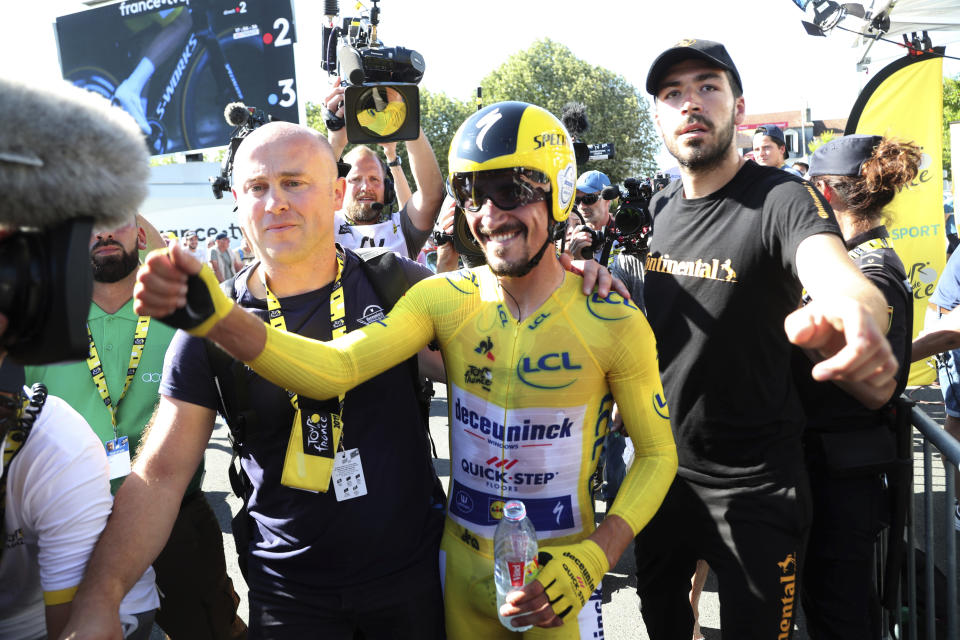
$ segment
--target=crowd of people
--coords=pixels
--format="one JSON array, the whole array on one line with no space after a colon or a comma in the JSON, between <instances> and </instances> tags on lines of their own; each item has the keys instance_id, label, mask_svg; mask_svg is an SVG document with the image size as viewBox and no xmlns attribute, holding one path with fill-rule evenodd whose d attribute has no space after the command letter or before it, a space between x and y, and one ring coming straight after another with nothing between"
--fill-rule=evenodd
<instances>
[{"instance_id":1,"label":"crowd of people","mask_svg":"<svg viewBox=\"0 0 960 640\"><path fill-rule=\"evenodd\" d=\"M231 180L249 262L234 253L225 234L203 249L193 235L140 258L140 250L165 244L133 207L118 213L123 222L94 230L88 244L94 292L86 321L90 348L86 361L21 368L6 360L0 370L0 427L4 432L4 552L0 560L0 638L145 638L155 621L172 638L510 638L497 616L492 539L506 500L521 499L538 534L538 572L498 610L531 637L602 638L602 578L625 552L636 554L636 589L649 638L686 640L699 634L696 603L708 568L718 576L721 632L728 638L791 638L801 602L811 638L879 639L879 607L872 562L877 535L891 517L884 465L894 456L893 414L911 361L960 346L959 278L944 278L930 306L941 325L912 344L912 298L883 222L883 209L918 172L919 147L883 136L843 136L819 148L805 167L788 166L783 132L772 124L756 129L753 161L740 156L735 135L746 111L742 78L722 43L687 39L657 56L646 77L655 123L681 174L648 202L653 226L642 252L628 242L595 243L613 224L607 174L580 170L564 124L542 107L519 102L492 103L465 119L452 141L445 178L424 132L406 144L415 189L406 183L395 142L349 150L343 128L324 136L304 126L274 121L252 131L236 149ZM219 414L230 429L235 461L229 475L242 504L231 525L250 602L245 624L226 567L221 531L201 486L204 454ZM425 379L448 385L450 478L445 492L432 456ZM459 215L476 241L484 265L465 268L454 242L437 242L437 274L413 261L429 237L448 238ZM942 377L951 434L960 433L959 373L949 356ZM324 102L329 120L343 119L343 87L336 85ZM140 137L136 122L118 122L117 136ZM600 520L594 510L596 496L607 505Z\"/></svg>"}]
</instances>

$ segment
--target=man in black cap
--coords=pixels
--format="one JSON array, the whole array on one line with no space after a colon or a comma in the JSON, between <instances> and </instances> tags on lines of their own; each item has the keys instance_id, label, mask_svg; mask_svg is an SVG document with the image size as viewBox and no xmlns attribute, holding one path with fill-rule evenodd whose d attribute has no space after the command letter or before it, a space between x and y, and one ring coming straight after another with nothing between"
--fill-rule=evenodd
<instances>
[{"instance_id":1,"label":"man in black cap","mask_svg":"<svg viewBox=\"0 0 960 640\"><path fill-rule=\"evenodd\" d=\"M801 173L794 168L787 165L785 161L789 156L784 134L781 128L775 125L766 124L757 127L754 133L753 146L754 159L759 165L775 167L801 177Z\"/></svg>"},{"instance_id":2,"label":"man in black cap","mask_svg":"<svg viewBox=\"0 0 960 640\"><path fill-rule=\"evenodd\" d=\"M679 473L657 515L636 539L638 586L644 620L651 639L691 637L694 620L687 596L697 559L705 559L720 577L721 625L726 638L790 638L798 595L797 570L809 525L809 498L801 445L802 411L789 370L791 343L821 351L825 359L812 368L815 379L856 380L880 386L890 380L897 366L879 326L886 318L886 301L848 259L830 206L812 187L791 174L741 159L735 144L736 125L743 121L744 105L740 75L722 44L700 40L686 40L662 53L651 66L646 85L655 102L655 120L668 150L679 162L682 179L656 194L650 205L656 228L646 263L645 300L659 350L659 362L679 457ZM802 287L814 300L797 312Z\"/></svg>"}]
</instances>

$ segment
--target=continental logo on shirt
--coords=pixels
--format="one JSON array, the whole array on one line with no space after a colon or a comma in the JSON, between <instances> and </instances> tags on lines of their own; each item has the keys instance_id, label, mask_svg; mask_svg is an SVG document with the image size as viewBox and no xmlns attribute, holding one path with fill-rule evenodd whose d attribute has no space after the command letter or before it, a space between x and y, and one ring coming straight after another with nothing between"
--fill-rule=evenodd
<instances>
[{"instance_id":1,"label":"continental logo on shirt","mask_svg":"<svg viewBox=\"0 0 960 640\"><path fill-rule=\"evenodd\" d=\"M648 255L645 266L646 270L681 276L687 276L733 283L737 283L737 274L732 264L732 259L728 258L722 261L717 258L697 259L693 261L672 259L667 253L662 256L656 256Z\"/></svg>"},{"instance_id":2,"label":"continental logo on shirt","mask_svg":"<svg viewBox=\"0 0 960 640\"><path fill-rule=\"evenodd\" d=\"M813 187L809 183L804 183L803 185L810 195L816 208L818 216L824 219L829 219L829 215Z\"/></svg>"}]
</instances>

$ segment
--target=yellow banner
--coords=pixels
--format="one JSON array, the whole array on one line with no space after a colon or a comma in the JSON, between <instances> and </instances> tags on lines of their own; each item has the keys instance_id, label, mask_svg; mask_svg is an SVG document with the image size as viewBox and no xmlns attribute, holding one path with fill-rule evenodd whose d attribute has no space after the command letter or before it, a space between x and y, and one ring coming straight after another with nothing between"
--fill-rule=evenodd
<instances>
[{"instance_id":1,"label":"yellow banner","mask_svg":"<svg viewBox=\"0 0 960 640\"><path fill-rule=\"evenodd\" d=\"M892 63L879 72L861 92L849 118L845 134L867 134L888 136L917 143L923 148L923 163L918 177L898 194L884 211L891 216L888 227L895 250L904 264L913 291L914 307L914 338L922 328L925 310L946 262L946 247L943 210L942 127L942 49L936 54L905 57ZM922 361L911 367L909 385L929 384L936 379L935 370Z\"/></svg>"}]
</instances>

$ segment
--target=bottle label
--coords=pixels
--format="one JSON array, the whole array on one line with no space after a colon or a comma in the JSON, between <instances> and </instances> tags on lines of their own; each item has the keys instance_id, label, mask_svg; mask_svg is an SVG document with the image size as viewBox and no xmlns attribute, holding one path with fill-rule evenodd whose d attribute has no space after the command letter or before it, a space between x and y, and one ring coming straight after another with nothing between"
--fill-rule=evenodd
<instances>
[{"instance_id":1,"label":"bottle label","mask_svg":"<svg viewBox=\"0 0 960 640\"><path fill-rule=\"evenodd\" d=\"M528 562L516 561L508 561L507 563L510 576L510 586L518 588L523 587L535 575L537 566L535 559Z\"/></svg>"}]
</instances>

